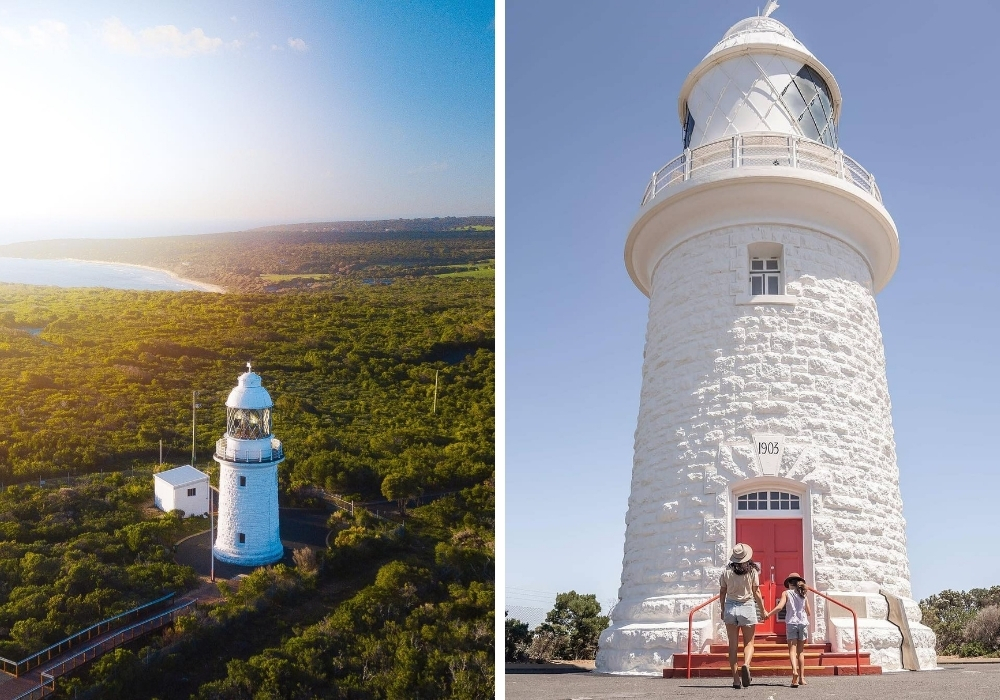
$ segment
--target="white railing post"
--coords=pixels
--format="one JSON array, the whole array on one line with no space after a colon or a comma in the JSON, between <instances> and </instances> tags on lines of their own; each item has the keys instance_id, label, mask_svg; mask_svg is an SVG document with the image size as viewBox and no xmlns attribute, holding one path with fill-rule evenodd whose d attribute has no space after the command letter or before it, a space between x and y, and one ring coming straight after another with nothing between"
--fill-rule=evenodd
<instances>
[{"instance_id":1,"label":"white railing post","mask_svg":"<svg viewBox=\"0 0 1000 700\"><path fill-rule=\"evenodd\" d=\"M836 161L838 165L839 175L840 179L846 179L845 171L844 154L843 149L838 149L837 154Z\"/></svg>"},{"instance_id":2,"label":"white railing post","mask_svg":"<svg viewBox=\"0 0 1000 700\"><path fill-rule=\"evenodd\" d=\"M735 169L740 167L741 163L741 156L740 152L741 142L741 135L739 134L732 137L732 144L731 148L732 154L732 168Z\"/></svg>"},{"instance_id":3,"label":"white railing post","mask_svg":"<svg viewBox=\"0 0 1000 700\"><path fill-rule=\"evenodd\" d=\"M869 193L875 196L875 190L876 192L874 175L872 173L868 173L869 187Z\"/></svg>"},{"instance_id":4,"label":"white railing post","mask_svg":"<svg viewBox=\"0 0 1000 700\"><path fill-rule=\"evenodd\" d=\"M789 157L790 167L797 168L797 149L798 137L794 135L789 137Z\"/></svg>"},{"instance_id":5,"label":"white railing post","mask_svg":"<svg viewBox=\"0 0 1000 700\"><path fill-rule=\"evenodd\" d=\"M684 157L683 176L683 180L686 181L690 180L691 174L691 155L692 153L690 148L685 148L683 153Z\"/></svg>"}]
</instances>

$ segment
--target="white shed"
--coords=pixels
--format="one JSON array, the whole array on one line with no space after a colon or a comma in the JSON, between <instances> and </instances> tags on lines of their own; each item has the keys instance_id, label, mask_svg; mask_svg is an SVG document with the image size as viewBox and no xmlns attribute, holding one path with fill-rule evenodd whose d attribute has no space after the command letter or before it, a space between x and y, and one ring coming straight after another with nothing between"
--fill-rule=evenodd
<instances>
[{"instance_id":1,"label":"white shed","mask_svg":"<svg viewBox=\"0 0 1000 700\"><path fill-rule=\"evenodd\" d=\"M166 512L176 509L182 510L186 517L197 515L207 515L209 507L209 476L188 464L170 470L154 474L154 497L156 507Z\"/></svg>"}]
</instances>

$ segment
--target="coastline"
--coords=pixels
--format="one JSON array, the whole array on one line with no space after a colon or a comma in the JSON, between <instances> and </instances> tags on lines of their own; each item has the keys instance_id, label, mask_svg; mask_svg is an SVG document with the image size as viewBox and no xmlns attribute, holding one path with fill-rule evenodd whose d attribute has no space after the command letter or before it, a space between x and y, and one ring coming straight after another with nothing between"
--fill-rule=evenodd
<instances>
[{"instance_id":1,"label":"coastline","mask_svg":"<svg viewBox=\"0 0 1000 700\"><path fill-rule=\"evenodd\" d=\"M12 259L29 260L61 260L73 262L113 266L136 268L165 274L173 279L193 286L198 289L185 291L202 291L212 293L224 294L228 291L220 286L209 283L182 277L173 271L146 265L100 260L73 258L66 257L58 258L31 258L20 256L4 256Z\"/></svg>"}]
</instances>

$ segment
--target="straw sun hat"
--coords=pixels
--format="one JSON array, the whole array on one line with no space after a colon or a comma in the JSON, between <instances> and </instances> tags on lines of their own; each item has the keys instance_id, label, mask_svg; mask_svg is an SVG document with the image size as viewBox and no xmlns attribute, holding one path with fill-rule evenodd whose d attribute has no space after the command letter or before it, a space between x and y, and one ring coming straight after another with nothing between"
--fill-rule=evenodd
<instances>
[{"instance_id":1,"label":"straw sun hat","mask_svg":"<svg viewBox=\"0 0 1000 700\"><path fill-rule=\"evenodd\" d=\"M751 560L753 553L753 549L748 545L739 543L735 545L731 551L730 560L733 563L743 563Z\"/></svg>"},{"instance_id":2,"label":"straw sun hat","mask_svg":"<svg viewBox=\"0 0 1000 700\"><path fill-rule=\"evenodd\" d=\"M798 573L791 573L786 578L783 585L787 588L791 582L793 584L799 581L806 582Z\"/></svg>"}]
</instances>

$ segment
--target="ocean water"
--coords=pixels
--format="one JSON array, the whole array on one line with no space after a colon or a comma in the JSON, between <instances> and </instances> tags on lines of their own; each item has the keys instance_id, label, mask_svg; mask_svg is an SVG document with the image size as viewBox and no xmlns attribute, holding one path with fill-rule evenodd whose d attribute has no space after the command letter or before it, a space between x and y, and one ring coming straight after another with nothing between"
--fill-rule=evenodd
<instances>
[{"instance_id":1,"label":"ocean water","mask_svg":"<svg viewBox=\"0 0 1000 700\"><path fill-rule=\"evenodd\" d=\"M204 286L174 278L168 272L128 265L61 259L31 259L0 257L0 282L67 287L101 287L119 289L169 291L204 290Z\"/></svg>"}]
</instances>

